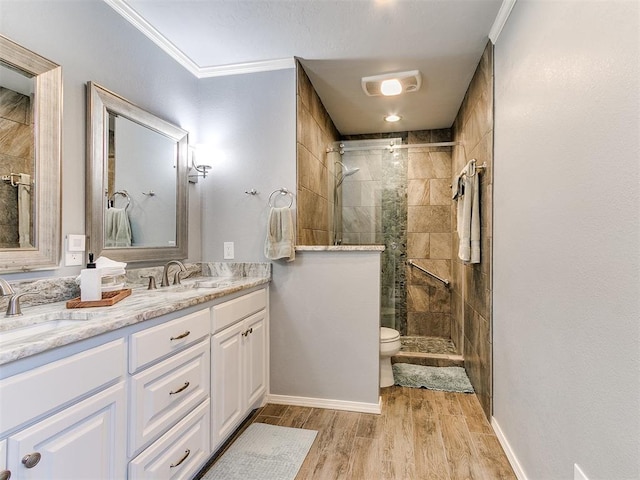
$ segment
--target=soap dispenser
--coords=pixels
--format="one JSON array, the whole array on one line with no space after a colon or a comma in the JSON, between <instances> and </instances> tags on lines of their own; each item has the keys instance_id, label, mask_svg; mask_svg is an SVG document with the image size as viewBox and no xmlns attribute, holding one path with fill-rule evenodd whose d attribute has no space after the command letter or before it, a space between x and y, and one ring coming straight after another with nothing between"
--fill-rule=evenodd
<instances>
[{"instance_id":1,"label":"soap dispenser","mask_svg":"<svg viewBox=\"0 0 640 480\"><path fill-rule=\"evenodd\" d=\"M81 270L80 279L81 297L81 301L94 301L102 299L102 286L101 269L97 269L93 260L94 256L93 253L88 253L89 261L86 266L86 269Z\"/></svg>"}]
</instances>

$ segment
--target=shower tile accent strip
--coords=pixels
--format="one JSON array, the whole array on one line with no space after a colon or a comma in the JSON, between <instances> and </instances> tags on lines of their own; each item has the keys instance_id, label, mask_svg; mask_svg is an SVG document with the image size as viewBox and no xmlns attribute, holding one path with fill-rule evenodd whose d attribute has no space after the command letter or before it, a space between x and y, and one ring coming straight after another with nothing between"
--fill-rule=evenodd
<instances>
[{"instance_id":1,"label":"shower tile accent strip","mask_svg":"<svg viewBox=\"0 0 640 480\"><path fill-rule=\"evenodd\" d=\"M382 293L381 297L382 309L382 325L390 324L391 320L385 318L387 312L392 312L395 317L395 329L403 334L407 334L407 300L406 283L407 237L407 150L403 149L386 156L385 160L392 160L382 162L382 232L384 244L389 246L382 255Z\"/></svg>"}]
</instances>

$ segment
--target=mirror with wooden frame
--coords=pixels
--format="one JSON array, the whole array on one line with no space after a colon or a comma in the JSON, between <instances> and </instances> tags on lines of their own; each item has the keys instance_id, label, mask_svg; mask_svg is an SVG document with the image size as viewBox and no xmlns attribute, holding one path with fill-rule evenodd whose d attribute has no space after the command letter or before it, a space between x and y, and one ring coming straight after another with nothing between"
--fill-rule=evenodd
<instances>
[{"instance_id":1,"label":"mirror with wooden frame","mask_svg":"<svg viewBox=\"0 0 640 480\"><path fill-rule=\"evenodd\" d=\"M88 114L87 137L87 233L89 241L88 251L116 260L130 262L148 262L187 258L187 178L188 132L146 111L120 96L90 81L87 87Z\"/></svg>"},{"instance_id":2,"label":"mirror with wooden frame","mask_svg":"<svg viewBox=\"0 0 640 480\"><path fill-rule=\"evenodd\" d=\"M0 35L0 272L15 272L56 268L59 264L61 217L60 185L62 100L62 75L60 66Z\"/></svg>"}]
</instances>

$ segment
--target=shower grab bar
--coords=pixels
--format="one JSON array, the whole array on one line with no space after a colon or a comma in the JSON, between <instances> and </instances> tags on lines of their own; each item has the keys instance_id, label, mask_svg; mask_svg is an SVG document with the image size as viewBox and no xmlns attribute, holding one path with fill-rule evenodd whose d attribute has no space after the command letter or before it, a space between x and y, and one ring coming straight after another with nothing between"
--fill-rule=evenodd
<instances>
[{"instance_id":1,"label":"shower grab bar","mask_svg":"<svg viewBox=\"0 0 640 480\"><path fill-rule=\"evenodd\" d=\"M409 260L408 263L411 266L419 270L437 280L441 282L442 282L448 289L450 285L450 281L442 278L429 271L415 263L411 260Z\"/></svg>"}]
</instances>

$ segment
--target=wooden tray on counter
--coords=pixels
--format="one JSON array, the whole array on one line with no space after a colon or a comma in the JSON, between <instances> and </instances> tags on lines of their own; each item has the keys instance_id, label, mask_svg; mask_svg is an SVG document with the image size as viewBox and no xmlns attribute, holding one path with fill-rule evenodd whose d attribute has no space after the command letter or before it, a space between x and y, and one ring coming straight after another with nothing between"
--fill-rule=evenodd
<instances>
[{"instance_id":1,"label":"wooden tray on counter","mask_svg":"<svg viewBox=\"0 0 640 480\"><path fill-rule=\"evenodd\" d=\"M102 299L93 301L81 301L81 297L77 297L66 302L66 308L70 309L73 308L98 307L105 306L112 306L125 298L131 294L131 289L124 289L108 292L102 292Z\"/></svg>"}]
</instances>

